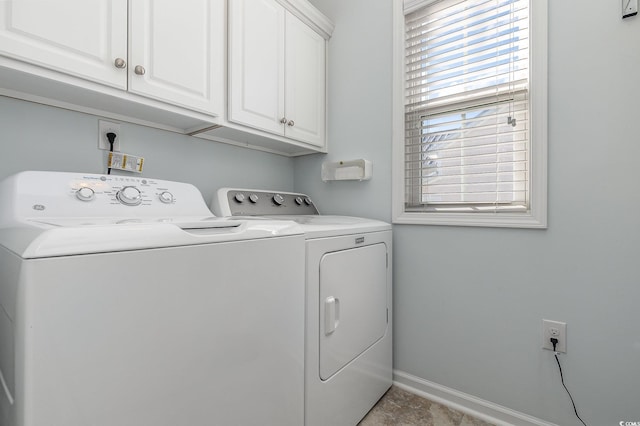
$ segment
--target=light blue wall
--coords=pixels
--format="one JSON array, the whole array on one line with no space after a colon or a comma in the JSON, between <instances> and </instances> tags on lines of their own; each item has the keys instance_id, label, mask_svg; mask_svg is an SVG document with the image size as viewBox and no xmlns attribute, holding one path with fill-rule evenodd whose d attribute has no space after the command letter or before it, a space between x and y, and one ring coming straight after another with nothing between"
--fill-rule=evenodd
<instances>
[{"instance_id":1,"label":"light blue wall","mask_svg":"<svg viewBox=\"0 0 640 426\"><path fill-rule=\"evenodd\" d=\"M328 73L329 78L328 143L329 154L300 157L295 162L296 189L310 194L324 213L349 214L390 221L391 161L391 67L390 58L392 44L391 35L391 9L389 1L343 0L326 0L312 2L332 19L336 27L329 44ZM323 183L321 179L321 165L323 161L353 160L361 158L369 160L373 163L373 180L363 182L343 181Z\"/></svg>"},{"instance_id":2,"label":"light blue wall","mask_svg":"<svg viewBox=\"0 0 640 426\"><path fill-rule=\"evenodd\" d=\"M640 208L638 161L640 157L640 133L636 125L640 117L640 16L622 21L620 1L549 0L549 228L545 230L490 229L394 225L395 369L560 425L578 424L559 378L552 352L540 350L542 318L568 322L568 354L561 356L566 379L582 415L589 425L616 425L621 421L640 421ZM311 0L337 24L329 47L330 159L370 158L374 160L374 179L367 183L321 183L318 175L322 156L297 159L295 167L296 189L310 193L328 213L346 213L390 220L391 59L392 9L390 0Z\"/></svg>"},{"instance_id":3,"label":"light blue wall","mask_svg":"<svg viewBox=\"0 0 640 426\"><path fill-rule=\"evenodd\" d=\"M218 143L137 125L122 123L122 152L145 157L143 176L191 183L198 186L208 204L215 190L224 186L293 189L293 159ZM13 99L0 96L0 179L18 171L31 170L80 171L90 173L105 173L106 153L97 149L98 127L98 117Z\"/></svg>"}]
</instances>

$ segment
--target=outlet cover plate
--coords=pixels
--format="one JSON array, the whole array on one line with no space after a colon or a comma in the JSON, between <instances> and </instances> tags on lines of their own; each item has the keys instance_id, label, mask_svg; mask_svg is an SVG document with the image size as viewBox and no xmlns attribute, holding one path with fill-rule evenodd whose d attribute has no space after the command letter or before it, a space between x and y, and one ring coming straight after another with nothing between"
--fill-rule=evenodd
<instances>
[{"instance_id":1,"label":"outlet cover plate","mask_svg":"<svg viewBox=\"0 0 640 426\"><path fill-rule=\"evenodd\" d=\"M627 18L638 15L638 0L622 0L622 19Z\"/></svg>"},{"instance_id":2,"label":"outlet cover plate","mask_svg":"<svg viewBox=\"0 0 640 426\"><path fill-rule=\"evenodd\" d=\"M106 134L110 132L116 133L117 136L114 142L114 151L118 152L121 151L120 147L120 143L122 139L122 132L120 123L117 123L104 120L99 120L99 131L98 148L102 150L110 150L110 145L108 140Z\"/></svg>"},{"instance_id":3,"label":"outlet cover plate","mask_svg":"<svg viewBox=\"0 0 640 426\"><path fill-rule=\"evenodd\" d=\"M566 339L566 323L551 320L547 320L543 319L542 332L543 336L543 340L542 345L543 349L553 350L553 345L550 340L553 336L558 339L558 343L556 346L556 352L566 353L567 344Z\"/></svg>"}]
</instances>

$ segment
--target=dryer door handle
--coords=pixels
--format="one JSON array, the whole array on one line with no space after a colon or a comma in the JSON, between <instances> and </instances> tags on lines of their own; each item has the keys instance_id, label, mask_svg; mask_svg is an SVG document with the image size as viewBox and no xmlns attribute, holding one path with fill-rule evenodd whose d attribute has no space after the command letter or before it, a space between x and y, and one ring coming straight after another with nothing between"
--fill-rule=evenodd
<instances>
[{"instance_id":1,"label":"dryer door handle","mask_svg":"<svg viewBox=\"0 0 640 426\"><path fill-rule=\"evenodd\" d=\"M340 304L339 299L332 296L325 298L325 335L329 335L335 331L339 323L340 309Z\"/></svg>"}]
</instances>

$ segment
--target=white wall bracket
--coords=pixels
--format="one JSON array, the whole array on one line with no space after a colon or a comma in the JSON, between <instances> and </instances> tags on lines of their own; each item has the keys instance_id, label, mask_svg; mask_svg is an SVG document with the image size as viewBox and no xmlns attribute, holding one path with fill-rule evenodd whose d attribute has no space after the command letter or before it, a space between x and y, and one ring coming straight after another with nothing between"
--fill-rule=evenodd
<instances>
[{"instance_id":1,"label":"white wall bracket","mask_svg":"<svg viewBox=\"0 0 640 426\"><path fill-rule=\"evenodd\" d=\"M330 162L324 162L322 165L321 177L323 181L348 180L369 180L372 176L372 162L364 159L355 159L357 160Z\"/></svg>"}]
</instances>

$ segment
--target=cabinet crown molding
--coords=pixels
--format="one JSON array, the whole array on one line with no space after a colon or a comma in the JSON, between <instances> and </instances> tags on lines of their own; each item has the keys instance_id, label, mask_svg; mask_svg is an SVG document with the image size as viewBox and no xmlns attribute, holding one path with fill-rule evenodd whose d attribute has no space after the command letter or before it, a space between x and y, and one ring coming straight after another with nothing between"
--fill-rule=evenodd
<instances>
[{"instance_id":1,"label":"cabinet crown molding","mask_svg":"<svg viewBox=\"0 0 640 426\"><path fill-rule=\"evenodd\" d=\"M299 19L319 33L325 40L329 40L335 27L331 20L306 0L275 0Z\"/></svg>"}]
</instances>

